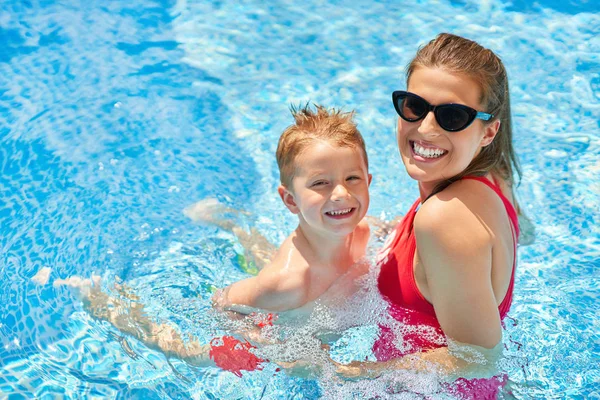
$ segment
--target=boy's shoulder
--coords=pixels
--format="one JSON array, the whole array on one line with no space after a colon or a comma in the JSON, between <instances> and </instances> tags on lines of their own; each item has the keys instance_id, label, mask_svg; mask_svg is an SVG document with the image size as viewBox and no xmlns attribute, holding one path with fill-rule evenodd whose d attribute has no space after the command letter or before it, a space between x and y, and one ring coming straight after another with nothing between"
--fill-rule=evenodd
<instances>
[{"instance_id":1,"label":"boy's shoulder","mask_svg":"<svg viewBox=\"0 0 600 400\"><path fill-rule=\"evenodd\" d=\"M310 266L305 256L305 252L297 246L298 241L296 236L293 234L286 238L274 256L270 263L262 272L266 272L271 279L279 281L279 283L286 285L292 284L297 281L302 280L308 276Z\"/></svg>"},{"instance_id":2,"label":"boy's shoulder","mask_svg":"<svg viewBox=\"0 0 600 400\"><path fill-rule=\"evenodd\" d=\"M363 218L358 224L356 230L357 234L358 233L362 236L366 235L367 237L370 233L370 227L367 218Z\"/></svg>"},{"instance_id":3,"label":"boy's shoulder","mask_svg":"<svg viewBox=\"0 0 600 400\"><path fill-rule=\"evenodd\" d=\"M363 218L359 223L355 229L355 239L354 244L355 248L354 251L360 253L360 258L366 252L366 248L368 244L370 237L371 230L368 222L366 218Z\"/></svg>"},{"instance_id":4,"label":"boy's shoulder","mask_svg":"<svg viewBox=\"0 0 600 400\"><path fill-rule=\"evenodd\" d=\"M302 252L297 249L293 242L293 235L290 235L284 242L274 256L270 264L260 271L258 277L260 286L270 301L277 304L279 309L292 309L302 306L305 302L308 291L308 285L310 277L309 262L302 256Z\"/></svg>"}]
</instances>

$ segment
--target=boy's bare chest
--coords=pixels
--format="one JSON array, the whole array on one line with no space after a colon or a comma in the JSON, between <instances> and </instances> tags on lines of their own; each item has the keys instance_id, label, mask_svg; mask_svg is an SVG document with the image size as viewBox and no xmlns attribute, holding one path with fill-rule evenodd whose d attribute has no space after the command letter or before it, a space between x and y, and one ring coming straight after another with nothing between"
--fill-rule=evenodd
<instances>
[{"instance_id":1,"label":"boy's bare chest","mask_svg":"<svg viewBox=\"0 0 600 400\"><path fill-rule=\"evenodd\" d=\"M369 268L363 267L363 263L357 263L343 269L332 267L311 271L310 276L310 283L308 293L308 301L314 301L318 299L324 301L328 301L339 298L342 299L352 294L356 288L356 279L367 272Z\"/></svg>"},{"instance_id":2,"label":"boy's bare chest","mask_svg":"<svg viewBox=\"0 0 600 400\"><path fill-rule=\"evenodd\" d=\"M314 269L308 273L308 276L307 280L308 282L307 301L313 301L320 297L328 291L338 279L344 275L346 271L336 271L331 268L328 270L318 270Z\"/></svg>"}]
</instances>

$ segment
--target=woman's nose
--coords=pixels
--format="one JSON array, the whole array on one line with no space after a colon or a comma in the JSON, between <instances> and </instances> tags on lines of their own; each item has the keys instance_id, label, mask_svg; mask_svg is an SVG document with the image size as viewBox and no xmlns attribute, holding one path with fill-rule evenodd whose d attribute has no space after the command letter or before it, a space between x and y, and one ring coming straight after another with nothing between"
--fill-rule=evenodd
<instances>
[{"instance_id":1,"label":"woman's nose","mask_svg":"<svg viewBox=\"0 0 600 400\"><path fill-rule=\"evenodd\" d=\"M418 129L418 132L425 136L438 136L440 132L438 131L441 129L436 120L434 114L431 110L421 122L421 123Z\"/></svg>"}]
</instances>

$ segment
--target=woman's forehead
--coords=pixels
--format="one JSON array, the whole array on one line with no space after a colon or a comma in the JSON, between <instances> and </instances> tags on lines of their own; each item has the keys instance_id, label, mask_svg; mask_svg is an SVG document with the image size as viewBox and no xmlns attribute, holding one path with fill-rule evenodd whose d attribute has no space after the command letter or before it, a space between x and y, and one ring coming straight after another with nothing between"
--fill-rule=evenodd
<instances>
[{"instance_id":1,"label":"woman's forehead","mask_svg":"<svg viewBox=\"0 0 600 400\"><path fill-rule=\"evenodd\" d=\"M449 103L454 103L465 104L475 108L480 107L481 93L481 89L478 81L466 74L451 72L442 68L421 67L414 70L408 81L408 90L422 97L434 105Z\"/></svg>"}]
</instances>

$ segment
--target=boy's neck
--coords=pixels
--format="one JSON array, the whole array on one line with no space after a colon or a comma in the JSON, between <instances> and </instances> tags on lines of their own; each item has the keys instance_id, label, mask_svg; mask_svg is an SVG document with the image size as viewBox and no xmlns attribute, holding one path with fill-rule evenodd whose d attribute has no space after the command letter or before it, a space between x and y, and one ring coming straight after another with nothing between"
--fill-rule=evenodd
<instances>
[{"instance_id":1,"label":"boy's neck","mask_svg":"<svg viewBox=\"0 0 600 400\"><path fill-rule=\"evenodd\" d=\"M308 229L300 224L296 230L297 235L302 237L303 240L308 244L311 255L318 264L323 265L333 265L342 268L354 264L355 260L354 248L353 243L355 230L349 234L340 236L321 234Z\"/></svg>"}]
</instances>

